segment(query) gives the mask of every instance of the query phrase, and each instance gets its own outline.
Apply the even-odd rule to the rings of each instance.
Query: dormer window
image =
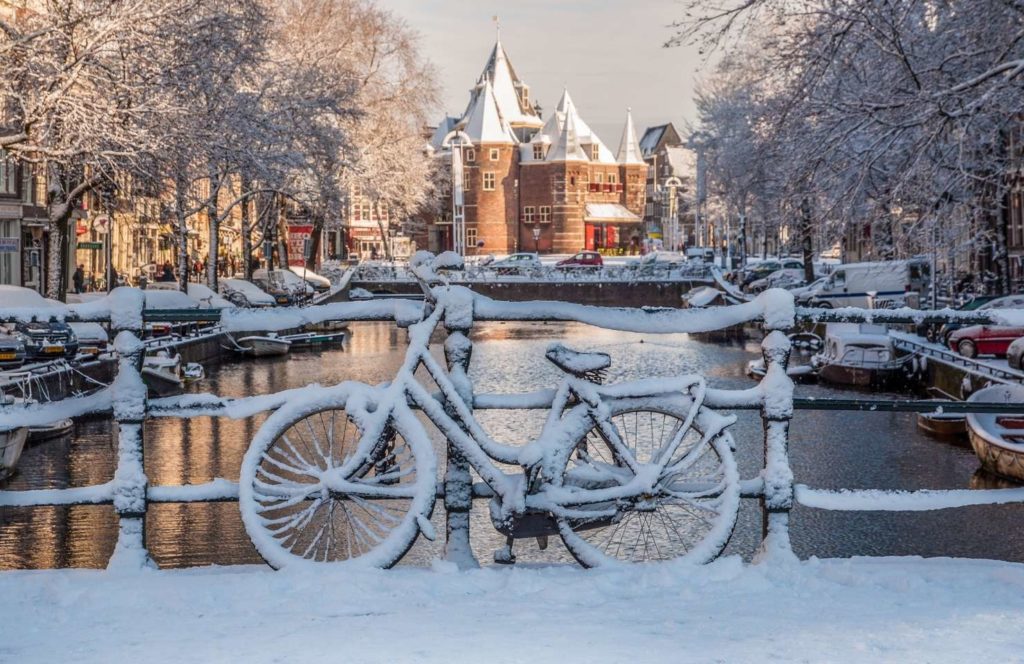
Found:
[[[533,146],[533,160],[544,160],[544,145],[541,143],[535,143]]]
[[[468,162],[475,162],[476,156],[475,149],[471,147],[465,149],[465,160]]]
[[[595,143],[590,146],[591,160],[595,160],[595,161],[599,159],[599,145]]]
[[[489,160],[493,162],[499,160],[499,150],[496,148],[489,148]]]

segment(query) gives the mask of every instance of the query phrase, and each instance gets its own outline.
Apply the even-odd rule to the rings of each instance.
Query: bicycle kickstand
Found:
[[[495,564],[513,564],[517,561],[513,551],[514,538],[510,535],[506,537],[506,542],[505,546],[499,549],[495,550],[493,557]]]

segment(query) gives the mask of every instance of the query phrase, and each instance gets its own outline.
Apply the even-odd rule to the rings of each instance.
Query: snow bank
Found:
[[[833,490],[813,489],[803,485],[795,485],[795,496],[797,501],[806,506],[822,509],[846,511],[928,511],[976,505],[1001,504],[1024,502],[1024,488],[980,490],[929,490],[907,491],[872,490]]]
[[[640,570],[584,571],[568,567],[483,569],[458,573],[452,563],[436,562],[432,569],[398,569],[385,572],[330,569],[274,573],[262,567],[197,569],[126,575],[80,570],[5,572],[0,575],[0,621],[4,626],[3,659],[21,664],[67,661],[83,664],[129,661],[335,662],[448,664],[470,662],[507,663],[738,662],[1019,662],[1024,616],[1024,565],[988,561],[902,558],[809,561],[790,566],[744,565],[729,557],[695,570],[662,565]]]

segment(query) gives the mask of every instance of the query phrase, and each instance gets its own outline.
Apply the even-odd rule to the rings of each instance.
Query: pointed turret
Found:
[[[631,109],[627,109],[627,115],[626,122],[620,142],[617,155],[617,161],[621,164],[644,164],[637,139],[631,114]]]
[[[550,162],[565,161],[588,161],[588,157],[579,144],[576,131],[574,113],[567,113],[565,118],[558,141],[554,143],[547,154],[546,161]]]
[[[463,129],[468,135],[474,144],[516,144],[517,142],[511,129],[499,113],[490,82],[485,79],[484,86],[473,100],[461,124]]]

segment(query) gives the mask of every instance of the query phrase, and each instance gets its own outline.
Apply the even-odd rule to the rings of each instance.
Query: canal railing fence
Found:
[[[837,321],[894,324],[1022,324],[1024,311],[979,312],[797,308],[789,292],[771,289],[748,303],[707,309],[613,308],[554,302],[503,302],[468,293],[461,297],[468,305],[449,312],[444,324],[449,368],[461,363],[460,378],[466,378],[472,350],[471,333],[476,323],[502,321],[574,322],[614,330],[649,334],[712,332],[729,326],[759,323],[765,332],[761,347],[767,374],[757,386],[742,390],[708,389],[705,405],[718,410],[755,409],[761,413],[763,462],[757,475],[742,480],[742,495],[760,501],[763,517],[760,559],[794,556],[789,539],[789,515],[795,504],[830,510],[920,511],[974,505],[1024,502],[1024,489],[895,491],[881,490],[821,490],[796,483],[789,462],[789,429],[795,410],[834,410],[902,412],[1020,412],[1018,404],[959,402],[931,399],[807,398],[794,394],[794,385],[785,372],[792,350],[787,336],[799,323]],[[0,322],[55,316],[70,320],[102,322],[111,328],[118,369],[113,383],[88,395],[47,403],[0,406],[0,429],[43,424],[92,413],[111,412],[117,429],[117,463],[113,478],[102,484],[77,488],[0,491],[0,507],[111,504],[119,519],[118,539],[109,567],[135,567],[152,564],[146,547],[145,520],[149,503],[182,503],[238,500],[238,483],[221,478],[195,485],[151,486],[144,470],[145,443],[143,425],[147,418],[216,416],[238,419],[277,409],[291,400],[303,398],[306,387],[234,399],[207,393],[148,399],[140,373],[146,346],[141,340],[145,322],[218,319],[226,332],[287,330],[329,321],[380,321],[407,327],[424,319],[431,309],[431,302],[392,299],[267,310],[177,311],[146,311],[142,291],[120,287],[102,300],[55,310],[0,308]],[[437,487],[437,498],[443,502],[448,523],[446,557],[465,556],[472,499],[493,495],[487,486],[473,480],[465,461],[449,453],[443,482]],[[518,394],[476,394],[467,383],[473,409],[550,409],[554,395],[551,389]]]

